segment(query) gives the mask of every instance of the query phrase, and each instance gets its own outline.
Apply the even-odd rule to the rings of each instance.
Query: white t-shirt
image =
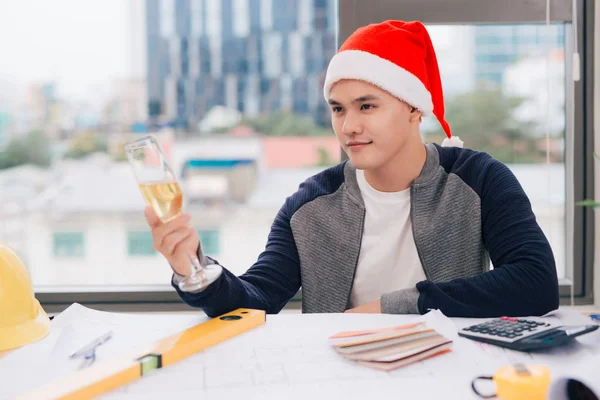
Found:
[[[356,169],[356,174],[359,186],[366,208],[366,214],[359,258],[351,294],[351,306],[355,307],[379,299],[382,294],[402,289],[411,288],[426,278],[414,241],[410,216],[410,188],[399,192],[380,192],[375,189],[366,181],[363,170]]]

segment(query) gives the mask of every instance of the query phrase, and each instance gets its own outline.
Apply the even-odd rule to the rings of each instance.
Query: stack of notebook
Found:
[[[412,324],[374,330],[342,332],[330,337],[330,342],[341,356],[357,362],[362,365],[382,370],[388,371],[450,351],[452,342],[424,323]]]

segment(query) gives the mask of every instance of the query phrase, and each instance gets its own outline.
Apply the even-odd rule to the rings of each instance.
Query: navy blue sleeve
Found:
[[[264,310],[268,313],[278,313],[298,291],[301,283],[300,276],[299,258],[290,225],[290,219],[288,213],[289,201],[287,201],[278,213],[272,225],[265,250],[260,254],[256,263],[245,273],[238,277],[225,268],[219,279],[202,292],[198,293],[182,292],[177,286],[173,284],[179,295],[185,303],[194,307],[200,307],[208,316],[213,317],[226,313],[238,308],[247,308]]]
[[[443,283],[421,282],[416,285],[421,294],[419,298],[419,311],[424,314],[429,309],[440,309],[446,316],[467,317],[527,316],[543,315],[559,307],[559,295],[557,273],[553,252],[547,239],[537,222],[529,200],[517,179],[509,168],[484,153],[475,154],[462,151],[459,157],[474,157],[461,163],[460,159],[454,164],[460,166],[454,171],[480,196],[481,204],[483,241],[494,266],[493,270],[473,277],[458,279]]]
[[[275,218],[270,231],[265,249],[259,256],[257,262],[245,273],[237,277],[225,268],[220,278],[200,293],[189,293],[180,291],[178,287],[173,284],[182,300],[189,305],[202,308],[208,316],[214,317],[238,308],[260,309],[272,314],[278,313],[297,292],[301,286],[300,262],[297,248],[291,226],[291,218],[302,205],[320,196],[335,192],[343,182],[344,162],[310,178],[301,184],[297,192],[287,199]]]

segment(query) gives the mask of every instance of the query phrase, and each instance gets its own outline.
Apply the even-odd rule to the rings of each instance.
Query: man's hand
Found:
[[[166,223],[162,222],[151,207],[148,206],[145,210],[145,216],[152,232],[154,249],[161,253],[167,260],[176,273],[183,276],[188,276],[191,268],[188,253],[193,256],[197,253],[200,244],[197,231],[189,224],[191,217],[189,214],[183,214],[175,219]]]
[[[360,306],[344,311],[347,313],[381,313],[381,304],[380,299]]]

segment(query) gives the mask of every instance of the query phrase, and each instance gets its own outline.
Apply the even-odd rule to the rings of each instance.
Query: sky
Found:
[[[0,0],[0,78],[0,85],[18,90],[10,95],[16,98],[23,94],[23,86],[38,81],[56,80],[59,84],[59,94],[73,98],[92,98],[105,95],[113,78],[126,77],[131,73],[127,51],[127,1],[119,0],[17,0]]]
[[[0,104],[16,105],[23,101],[28,86],[34,82],[57,81],[58,97],[100,105],[110,95],[113,80],[119,78],[139,78],[145,75],[145,56],[142,50],[131,50],[144,46],[143,0],[0,0]],[[468,32],[466,27],[453,27],[433,26],[429,27],[433,42],[439,52],[440,68],[450,91],[454,89],[451,85],[462,87],[469,86],[467,81],[473,72],[469,70],[468,57],[456,57],[457,46],[464,46]]]

